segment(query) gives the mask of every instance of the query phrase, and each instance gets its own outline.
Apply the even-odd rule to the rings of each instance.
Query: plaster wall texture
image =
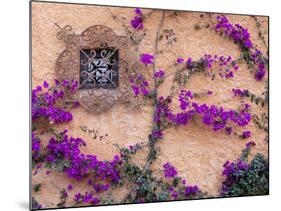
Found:
[[[223,179],[221,174],[223,164],[228,160],[233,160],[237,159],[248,140],[242,140],[235,136],[229,136],[222,132],[213,132],[211,128],[203,125],[198,120],[186,126],[175,129],[168,129],[164,134],[164,139],[156,145],[161,149],[158,159],[153,163],[152,168],[156,174],[160,176],[163,163],[171,162],[177,169],[180,176],[187,179],[189,184],[196,184],[203,190],[215,196],[219,195],[220,186]],[[112,14],[124,18],[124,22],[128,25],[130,20],[134,17],[134,8],[126,8],[46,3],[32,2],[32,87],[42,84],[44,80],[51,81],[55,79],[55,63],[59,55],[65,47],[64,43],[56,38],[58,29],[53,23],[57,23],[62,26],[69,24],[77,34],[92,25],[99,24],[108,26],[119,35],[126,35],[119,21],[112,18]],[[100,114],[89,113],[82,107],[73,110],[73,121],[59,126],[60,129],[68,128],[70,135],[84,138],[88,146],[81,151],[86,153],[95,154],[101,159],[112,159],[118,152],[112,143],[116,143],[122,146],[128,146],[137,143],[146,143],[152,124],[152,105],[142,106],[138,109],[129,109],[123,105],[115,105],[109,110]],[[233,42],[222,37],[209,29],[203,28],[199,30],[194,29],[194,25],[203,25],[209,21],[207,13],[191,12],[181,12],[176,16],[169,17],[173,12],[168,12],[162,29],[173,29],[178,40],[172,47],[168,47],[164,42],[159,42],[159,49],[163,49],[164,53],[158,56],[156,65],[157,69],[167,69],[178,57],[198,59],[206,53],[222,55],[231,55],[235,60],[240,54],[240,49]],[[220,105],[228,109],[236,109],[240,104],[241,99],[233,97],[232,88],[247,89],[258,96],[263,94],[265,82],[257,82],[247,68],[246,64],[242,63],[234,78],[225,80],[218,78],[213,81],[202,74],[196,74],[187,82],[186,89],[197,92],[203,92],[209,90],[213,90],[213,96],[200,97],[197,101],[204,103]],[[42,183],[42,190],[38,193],[33,193],[37,200],[46,207],[55,207],[59,200],[59,191],[71,182],[75,190],[69,193],[70,197],[76,192],[86,190],[86,186],[81,183],[76,183],[68,179],[66,175],[54,172],[47,176],[43,167],[37,175],[32,177],[32,184]],[[153,53],[156,33],[159,24],[161,13],[159,9],[150,14],[144,23],[146,31],[146,35],[140,46],[140,52],[147,53]],[[253,42],[266,54],[267,48],[258,36],[258,29],[254,20],[251,16],[235,15],[226,15],[231,22],[240,24],[248,28]],[[249,130],[253,133],[251,139],[257,143],[251,154],[261,153],[268,157],[268,143],[264,142],[265,132],[259,129],[252,122],[243,130]],[[94,140],[88,134],[81,131],[80,126],[86,126],[90,129],[98,130],[99,135],[109,134],[105,141]],[[160,95],[166,96],[170,91],[172,83],[172,76],[160,88]],[[252,103],[252,113],[260,114],[267,111],[267,105],[263,108]],[[143,165],[147,151],[143,150],[136,155],[136,161]],[[116,201],[126,194],[126,187],[113,192]],[[267,32],[268,17],[257,17],[262,24],[261,30]],[[152,9],[143,9],[144,14],[150,13]],[[176,70],[170,67],[166,74]],[[236,127],[235,131],[243,131]],[[212,14],[213,19],[217,14]],[[47,143],[47,138],[42,142]]]

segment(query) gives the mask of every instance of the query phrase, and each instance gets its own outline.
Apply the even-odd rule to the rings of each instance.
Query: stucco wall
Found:
[[[177,168],[179,175],[187,179],[190,184],[196,184],[203,190],[215,196],[219,194],[219,189],[223,178],[221,174],[222,166],[226,160],[233,160],[239,157],[242,149],[247,141],[234,136],[229,136],[221,132],[215,133],[209,128],[196,121],[188,126],[165,131],[164,140],[157,144],[161,149],[159,157],[151,167],[158,173],[164,163],[169,161]],[[55,62],[59,55],[65,47],[64,43],[56,38],[58,30],[54,23],[61,25],[71,25],[76,33],[80,33],[86,28],[95,24],[101,24],[110,27],[119,35],[125,35],[125,31],[121,26],[119,21],[113,19],[109,10],[114,14],[125,17],[125,22],[129,24],[130,19],[134,16],[134,8],[123,8],[77,5],[40,3],[32,2],[32,87],[42,84],[43,80],[52,81],[55,77]],[[116,148],[109,143],[118,143],[121,147],[141,142],[147,142],[147,137],[150,132],[152,123],[152,107],[148,105],[136,110],[130,110],[122,105],[116,105],[105,113],[97,114],[89,113],[82,107],[73,110],[74,120],[68,124],[60,125],[59,128],[68,128],[70,135],[84,138],[88,146],[83,152],[95,154],[102,159],[112,159],[117,152]],[[197,59],[206,54],[230,55],[234,58],[238,58],[240,54],[238,46],[208,29],[195,30],[194,26],[209,22],[207,17],[199,17],[204,13],[182,12],[177,16],[167,17],[164,22],[163,29],[173,29],[179,41],[170,48],[166,47],[164,42],[159,42],[159,48],[166,50],[157,58],[157,68],[165,69],[176,61],[177,57],[190,57]],[[240,103],[240,99],[232,96],[232,88],[249,89],[253,94],[261,95],[264,90],[264,82],[257,82],[247,68],[246,64],[242,63],[239,70],[233,79],[224,80],[218,78],[214,81],[201,74],[194,75],[185,87],[189,90],[199,92],[209,90],[214,92],[213,96],[203,97],[197,101],[212,104],[221,105],[229,109],[236,109]],[[48,177],[45,173],[46,169],[42,168],[32,179],[33,184],[42,183],[42,190],[38,193],[33,193],[37,200],[46,207],[54,207],[58,203],[60,190],[68,185],[70,181],[65,175],[53,172]],[[153,46],[155,39],[155,35],[160,19],[160,11],[154,11],[144,23],[147,34],[140,47],[141,52],[153,53]],[[248,28],[253,42],[264,52],[268,51],[258,35],[258,30],[254,19],[249,16],[227,15],[231,22],[240,23]],[[249,130],[253,133],[251,139],[257,143],[251,154],[259,152],[267,156],[268,144],[263,140],[266,134],[251,122],[245,129]],[[107,140],[102,141],[94,140],[80,129],[81,125],[98,130],[100,135],[108,134]],[[160,94],[164,96],[169,93],[172,80],[171,76],[160,88]],[[252,104],[252,113],[260,114],[267,111],[267,105],[263,108]],[[267,31],[268,17],[258,17],[262,25],[261,29]],[[75,189],[72,193],[86,189],[81,184],[71,181]],[[146,157],[146,150],[138,153],[136,159],[142,162]],[[121,198],[125,194],[125,190],[120,190],[115,199]],[[144,9],[142,13],[149,13],[150,9]],[[234,129],[241,131],[238,127]]]

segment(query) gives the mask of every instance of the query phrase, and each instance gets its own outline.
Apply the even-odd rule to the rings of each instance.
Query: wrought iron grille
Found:
[[[89,111],[99,113],[108,110],[115,104],[125,104],[133,107],[139,103],[132,93],[130,83],[130,78],[134,76],[140,68],[137,62],[137,56],[131,47],[127,36],[119,36],[109,27],[101,25],[93,25],[87,28],[80,34],[75,33],[70,25],[61,28],[57,23],[56,25],[59,29],[57,38],[65,42],[65,48],[59,56],[56,63],[56,75],[59,80],[79,80],[79,90],[78,92],[67,95],[68,101],[79,101],[82,106]]]
[[[104,48],[102,49],[80,49],[80,89],[87,89],[100,88],[113,89],[118,87],[119,79],[119,75],[118,66],[119,56],[118,49],[110,48]]]

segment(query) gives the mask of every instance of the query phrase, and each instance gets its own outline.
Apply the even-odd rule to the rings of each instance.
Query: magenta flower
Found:
[[[141,62],[146,65],[149,64],[153,64],[153,62],[154,56],[150,54],[146,53],[142,54],[140,56],[140,62]]]
[[[248,142],[246,145],[247,150],[248,149],[252,146],[256,146],[256,143],[253,141]]]
[[[62,87],[59,82],[54,82],[57,84],[51,89],[45,90],[42,93],[42,86],[38,86],[37,88],[32,90],[32,120],[41,119],[43,118],[48,120],[51,123],[60,123],[67,122],[72,120],[72,115],[63,104],[62,106],[60,102],[64,97],[65,90],[70,90],[74,93],[77,89],[78,85],[78,80],[72,80],[71,83],[67,80],[63,80]],[[44,80],[43,87],[48,89],[49,84]],[[76,106],[74,102],[72,106]]]
[[[164,70],[159,70],[154,73],[154,77],[160,79],[164,77],[165,75],[165,74]]]
[[[93,200],[93,194],[91,194],[87,192],[86,192],[84,196],[83,197],[83,202],[86,203],[91,202],[89,201]]]
[[[251,137],[251,131],[245,131],[242,133],[242,137],[245,139]]]
[[[254,63],[258,71],[256,71],[254,76],[256,80],[260,81],[265,75],[265,69],[261,51],[255,48],[250,38],[250,35],[247,28],[245,28],[239,24],[234,24],[230,23],[228,19],[224,16],[217,16],[217,21],[218,21],[215,26],[215,30],[218,32],[222,33],[224,36],[228,37],[240,46],[240,48],[245,49],[249,51],[250,61]],[[234,69],[237,70],[239,66],[235,65],[234,64]],[[228,77],[233,77],[230,75],[228,75]]]
[[[190,91],[182,90],[181,91],[181,92],[179,96],[178,97],[180,104],[181,111],[182,110],[186,110],[188,107],[190,103],[190,101],[193,97],[192,93]]]
[[[244,97],[242,96],[247,96],[249,93],[249,91],[247,90],[236,89],[232,89],[232,93],[233,92],[235,96]]]
[[[131,86],[134,94],[134,96],[138,96],[140,92],[139,89],[139,87],[137,86]]]
[[[175,200],[176,200],[178,196],[178,194],[176,190],[172,187],[171,188],[170,186],[169,191],[174,201]]]
[[[67,191],[68,189],[69,191],[73,189],[73,187],[70,183],[67,187]]]
[[[65,79],[62,81],[62,86],[66,87],[69,86],[69,80]]]
[[[141,16],[142,14],[142,12],[140,8],[136,8],[135,11],[136,14]]]
[[[102,161],[98,160],[96,156],[90,155],[82,154],[79,148],[87,145],[81,138],[76,138],[70,137],[65,133],[61,133],[62,138],[58,140],[57,137],[52,137],[49,141],[47,148],[47,153],[48,155],[45,160],[48,163],[56,163],[61,160],[67,160],[69,163],[69,167],[63,169],[63,172],[67,174],[69,178],[75,179],[80,182],[82,179],[87,178],[91,174],[95,175],[95,180],[90,184],[91,186],[96,185],[102,180],[107,181],[114,184],[119,182],[120,178],[119,167],[123,164],[120,160],[119,156],[115,156],[113,160],[109,161]],[[107,188],[105,184],[102,189],[103,190]]]
[[[250,35],[248,31],[249,30],[245,28],[239,24],[234,24],[236,25],[231,24],[225,16],[217,16],[217,20],[218,22],[215,26],[215,30],[218,31],[222,32],[224,35],[228,36],[234,41],[238,43],[243,47],[247,48],[248,49],[253,47],[253,45],[250,39]]]
[[[148,90],[145,88],[141,88],[141,92],[143,95],[144,96],[150,95],[149,94],[149,90]]]
[[[135,16],[134,19],[131,20],[131,24],[133,28],[138,29],[142,29],[143,27],[143,18],[138,16]]]
[[[56,78],[54,81],[56,86],[59,86],[60,84],[60,83]]]
[[[79,193],[76,193],[74,197],[74,201],[78,201],[76,202],[81,201],[79,200],[83,198],[82,197],[81,193],[77,192]]]
[[[186,62],[187,68],[191,68],[190,67],[192,63],[192,59],[193,58],[189,57]]]
[[[149,95],[150,91],[149,90],[149,86],[148,81],[145,80],[144,76],[140,74],[141,75],[136,76],[135,78],[130,80],[132,91],[133,89],[134,96],[139,96],[137,95],[142,94],[144,96],[145,96]]]
[[[256,72],[255,75],[255,79],[259,81],[262,80],[265,75],[265,71],[264,70],[260,70]]]
[[[33,91],[39,92],[42,91],[42,86],[38,86],[37,85],[36,90]]]
[[[197,185],[193,186],[187,186],[185,189],[185,196],[188,197],[192,195],[194,195],[198,193],[200,191]]]
[[[130,23],[131,23],[131,26],[135,29],[142,29],[143,27],[143,20],[142,13],[141,9],[137,8],[135,10],[136,16],[132,19]]]
[[[164,171],[164,175],[166,178],[173,177],[177,176],[177,172],[174,166],[172,166],[168,161],[167,163],[163,165]]]
[[[94,197],[92,201],[92,205],[93,203],[94,205],[99,203],[100,201],[98,198]]]
[[[162,138],[163,136],[163,134],[161,130],[156,130],[152,131],[152,137],[156,139]]]
[[[177,61],[178,65],[179,64],[184,62],[184,59],[182,58],[178,58]]]
[[[233,78],[234,76],[233,72],[231,70],[229,73],[225,74],[225,78]]]
[[[49,86],[49,85],[45,80],[43,83],[43,87],[46,88],[50,87]]]
[[[35,137],[35,133],[33,131],[32,133],[32,159],[36,159],[40,156],[40,152],[41,146],[40,141]]]
[[[232,131],[232,127],[226,127],[225,130],[228,135],[231,135]]]

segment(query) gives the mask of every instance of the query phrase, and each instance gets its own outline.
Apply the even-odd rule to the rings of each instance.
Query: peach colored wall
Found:
[[[196,121],[188,126],[165,131],[164,140],[156,145],[161,149],[159,157],[152,166],[157,175],[165,162],[169,161],[177,168],[179,175],[187,179],[189,183],[198,185],[203,190],[215,196],[219,194],[219,188],[223,178],[221,177],[222,166],[226,160],[234,160],[239,156],[247,140],[242,140],[237,137],[226,135],[222,132],[215,133],[209,128]],[[71,25],[76,33],[80,33],[89,26],[96,24],[101,24],[110,27],[119,35],[125,35],[125,31],[117,20],[113,20],[109,10],[114,14],[124,17],[127,24],[134,15],[134,8],[124,8],[42,3],[32,2],[32,84],[34,88],[45,80],[50,81],[55,78],[55,61],[64,48],[64,43],[56,38],[57,29],[54,23],[61,25]],[[117,150],[108,142],[117,143],[121,146],[127,146],[134,143],[147,142],[147,137],[151,129],[152,115],[152,109],[151,105],[143,106],[137,110],[130,110],[122,105],[117,105],[105,112],[100,114],[87,113],[82,107],[73,110],[74,120],[68,124],[61,125],[60,128],[68,128],[72,136],[78,136],[84,138],[89,146],[83,152],[94,154],[103,159],[112,159]],[[222,55],[230,55],[235,59],[239,57],[240,51],[237,45],[208,29],[194,30],[196,24],[201,25],[209,21],[206,14],[204,18],[198,17],[203,13],[183,12],[177,16],[167,17],[164,22],[163,29],[173,29],[179,41],[170,48],[166,47],[164,42],[159,42],[159,49],[167,49],[158,58],[156,67],[165,69],[175,62],[176,58],[180,56],[198,59],[206,53]],[[214,92],[213,97],[202,97],[197,101],[220,105],[230,109],[236,109],[240,102],[238,98],[233,98],[231,91],[233,87],[248,89],[254,94],[261,95],[264,89],[264,82],[257,82],[247,68],[246,64],[242,63],[239,70],[233,79],[226,80],[218,79],[212,81],[201,74],[194,75],[185,87],[189,90],[199,92],[209,90]],[[66,187],[71,181],[64,175],[53,172],[47,177],[45,174],[46,169],[41,169],[37,175],[32,178],[33,184],[42,183],[42,190],[38,193],[33,193],[37,200],[46,207],[54,207],[58,202],[60,189]],[[141,52],[153,53],[153,46],[155,38],[155,34],[161,15],[160,11],[154,11],[144,23],[147,34],[140,47]],[[254,42],[264,53],[267,49],[258,36],[257,28],[253,18],[249,16],[242,16],[228,15],[231,22],[240,23],[248,28]],[[251,122],[246,128],[252,132],[252,138],[257,144],[252,154],[259,152],[267,156],[268,145],[263,139],[266,134]],[[80,129],[80,125],[85,125],[89,128],[98,130],[101,135],[108,134],[107,140],[101,141],[95,141]],[[167,95],[171,86],[172,76],[160,88],[161,95]],[[251,112],[259,114],[267,111],[267,107],[262,108],[253,104]],[[258,17],[262,25],[262,30],[267,31],[268,18],[264,17]],[[137,154],[136,161],[143,162],[146,157],[145,150]],[[125,190],[121,190],[115,195],[116,202],[125,194]],[[75,191],[86,189],[82,185],[74,183]],[[144,9],[142,13],[149,13],[151,9]]]

